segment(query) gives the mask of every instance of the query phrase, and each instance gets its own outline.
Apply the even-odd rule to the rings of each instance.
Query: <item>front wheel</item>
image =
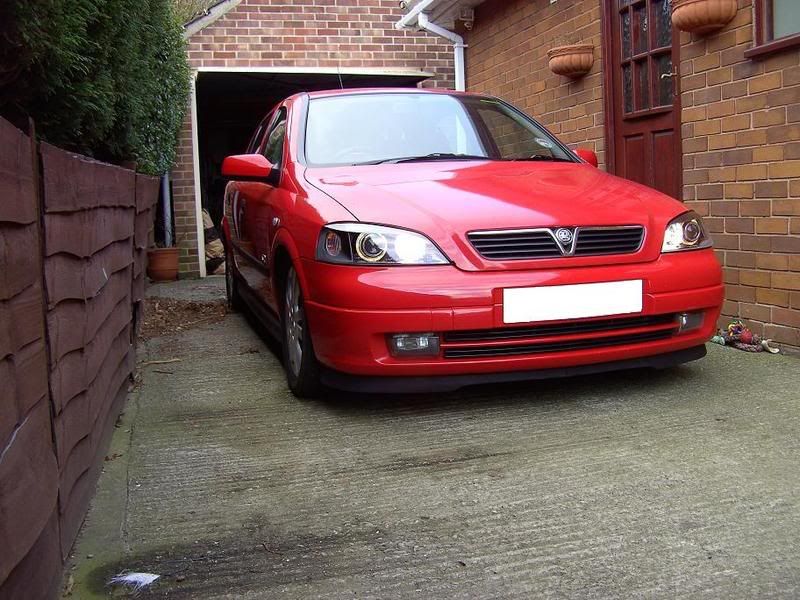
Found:
[[[284,296],[283,319],[283,345],[284,363],[289,387],[293,394],[299,397],[313,397],[319,394],[322,388],[320,381],[320,368],[314,352],[307,320],[305,316],[302,294],[295,268],[291,266],[287,274]]]

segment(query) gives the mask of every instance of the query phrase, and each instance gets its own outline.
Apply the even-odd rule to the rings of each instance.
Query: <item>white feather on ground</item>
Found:
[[[136,591],[140,590],[151,585],[156,580],[160,577],[158,574],[131,572],[133,573],[122,573],[115,576],[107,583],[110,585],[123,585],[131,587]]]

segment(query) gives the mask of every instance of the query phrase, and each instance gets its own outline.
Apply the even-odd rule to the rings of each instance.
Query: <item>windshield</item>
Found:
[[[490,98],[417,93],[370,94],[337,96],[312,99],[309,104],[304,153],[310,166],[375,164],[386,162],[409,162],[417,160],[548,160],[574,161],[572,155],[562,148],[549,133],[500,101]]]

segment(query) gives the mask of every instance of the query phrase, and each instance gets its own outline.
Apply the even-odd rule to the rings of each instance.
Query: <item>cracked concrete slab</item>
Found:
[[[97,496],[74,553],[74,598],[101,598],[113,593],[104,584],[115,573],[134,569],[162,575],[140,598],[398,598],[797,597],[800,593],[800,362],[796,358],[747,353],[713,346],[704,360],[665,372],[640,371],[462,391],[454,394],[389,397],[333,395],[320,401],[299,401],[288,392],[278,358],[240,315],[232,314],[220,323],[148,341],[141,360],[180,360],[144,366],[115,436]],[[188,298],[195,282],[176,284]]]

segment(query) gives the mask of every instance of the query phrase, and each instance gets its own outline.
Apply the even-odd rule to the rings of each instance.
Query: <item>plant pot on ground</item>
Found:
[[[590,71],[593,65],[594,59],[593,45],[589,44],[572,44],[554,47],[547,53],[550,69],[553,73],[573,78],[581,77]]]
[[[150,279],[154,281],[173,281],[178,279],[179,251],[178,247],[158,247],[149,249],[147,253],[148,259],[147,273]]]
[[[738,8],[737,0],[672,0],[672,24],[680,30],[700,34],[705,34],[722,28],[730,22],[736,15]]]

